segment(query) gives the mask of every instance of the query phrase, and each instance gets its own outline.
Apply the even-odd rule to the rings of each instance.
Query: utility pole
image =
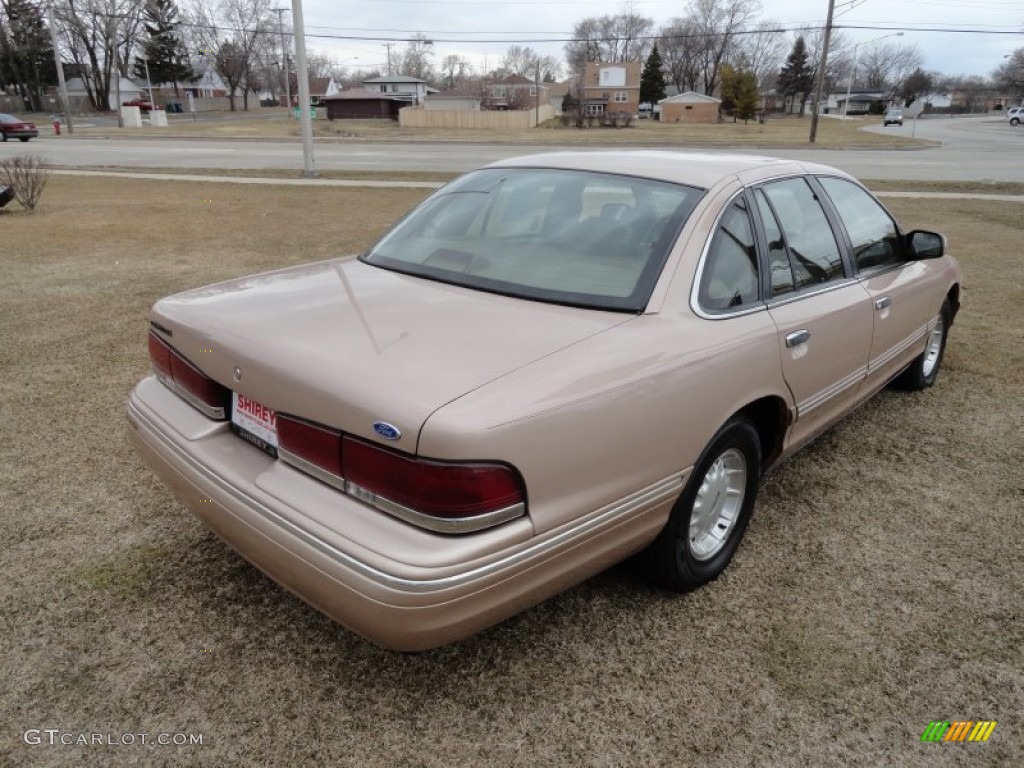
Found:
[[[312,178],[316,176],[313,151],[312,123],[310,113],[310,95],[307,60],[304,36],[304,24],[301,0],[293,0],[292,4],[293,24],[298,85],[300,117],[304,162],[303,178]]]
[[[272,10],[278,14],[278,24],[282,53],[283,61],[284,84],[286,96],[287,108],[291,110],[290,72],[288,51],[283,25],[282,14],[289,10],[288,8],[275,8]]]
[[[67,129],[69,134],[73,134],[74,130],[73,128],[72,111],[67,92],[65,77],[59,51],[58,39],[55,24],[54,11],[52,1],[48,7],[49,22],[51,41],[54,52],[55,63],[58,77],[60,101],[65,118]]]
[[[389,76],[393,74],[392,66],[391,47],[395,44],[391,42],[387,42],[382,44],[383,47],[386,47],[387,51],[387,73]]]
[[[824,90],[825,78],[825,71],[827,67],[828,54],[833,24],[835,0],[829,0],[826,23],[824,31],[823,44],[817,77],[816,91],[809,137],[809,143],[815,143],[821,105]]]

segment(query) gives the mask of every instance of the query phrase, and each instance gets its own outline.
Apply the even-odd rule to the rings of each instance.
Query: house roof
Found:
[[[376,84],[399,83],[407,84],[422,83],[426,83],[426,81],[415,77],[403,75],[390,75],[368,79],[363,81],[364,84]]]
[[[516,74],[511,74],[498,81],[500,84],[513,85],[534,85],[534,81],[524,76]]]
[[[721,103],[721,99],[691,91],[687,91],[674,96],[665,98],[659,101],[658,104],[673,103],[712,103],[717,104]]]
[[[332,79],[331,77],[320,77],[318,78],[310,78],[309,85],[311,95],[325,95]]]

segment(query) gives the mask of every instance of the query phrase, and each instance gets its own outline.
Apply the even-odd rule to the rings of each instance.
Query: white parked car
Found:
[[[1007,118],[1010,124],[1014,126],[1019,125],[1024,118],[1024,106],[1010,107],[1007,112]]]

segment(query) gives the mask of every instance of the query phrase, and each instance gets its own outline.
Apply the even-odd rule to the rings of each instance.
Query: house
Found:
[[[668,123],[717,123],[721,103],[721,99],[691,91],[687,91],[677,95],[665,98],[657,102],[660,109],[660,121]]]
[[[148,98],[148,92],[145,86],[125,77],[121,77],[119,82],[120,92],[120,103],[118,100],[118,87],[114,80],[111,80],[108,98],[108,109],[113,110],[118,109],[121,103],[132,100]],[[67,80],[66,85],[67,95],[73,102],[88,103],[88,96],[83,78],[76,77]]]
[[[418,105],[423,103],[428,93],[435,90],[428,87],[426,81],[414,77],[402,75],[389,75],[365,80],[361,83],[365,90],[388,95],[402,99],[407,104]]]
[[[406,95],[387,93],[365,89],[352,89],[321,98],[320,105],[325,106],[328,120],[343,119],[388,119],[397,120],[399,111],[410,103]]]
[[[311,105],[315,106],[319,106],[326,97],[333,96],[339,93],[342,89],[332,76],[328,77],[309,78],[310,97]]]
[[[633,116],[639,113],[639,96],[642,65],[639,61],[617,62],[619,63],[588,62],[585,70],[583,88],[583,104],[584,114],[591,117],[612,116]]]
[[[572,82],[568,81],[560,82],[547,83],[549,101],[554,110],[556,116],[562,114],[562,107],[564,98],[571,90]]]
[[[515,110],[535,108],[538,104],[550,104],[550,90],[547,85],[543,83],[539,86],[532,80],[523,76],[513,74],[485,86],[485,93],[482,106],[488,110]]]
[[[482,99],[479,95],[456,89],[450,89],[426,96],[424,107],[428,111],[448,110],[463,111],[480,111]]]

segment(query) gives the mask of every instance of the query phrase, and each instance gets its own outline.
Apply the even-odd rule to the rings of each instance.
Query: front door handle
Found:
[[[810,340],[811,335],[810,330],[803,329],[789,334],[785,337],[785,343],[787,348],[791,348],[805,343]]]
[[[890,296],[884,296],[875,300],[874,305],[877,310],[882,310],[887,308],[891,306],[892,302]]]

